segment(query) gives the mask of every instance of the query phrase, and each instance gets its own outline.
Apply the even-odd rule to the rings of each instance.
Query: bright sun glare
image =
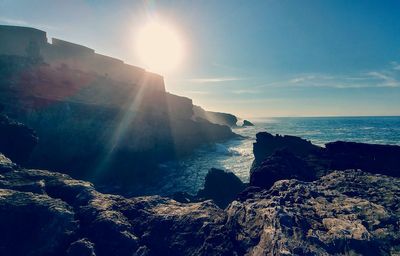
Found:
[[[150,71],[154,71],[163,74],[169,73],[177,69],[183,58],[183,46],[182,41],[177,32],[172,27],[160,22],[152,22],[145,25],[139,32],[137,36],[137,45],[136,49],[139,57],[144,64]]]

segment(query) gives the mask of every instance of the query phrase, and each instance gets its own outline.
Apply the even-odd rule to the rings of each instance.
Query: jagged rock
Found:
[[[307,164],[308,163],[287,150],[279,150],[274,153],[270,156],[266,158],[263,162],[256,167],[251,170],[250,177],[250,185],[269,189],[276,181],[286,179],[298,179],[304,181],[311,181],[316,179],[316,174],[314,169]]]
[[[265,132],[261,132],[256,134],[256,141],[253,145],[253,151],[255,158],[255,165],[260,163],[267,157],[273,154],[275,151],[285,149],[299,156],[304,156],[309,154],[313,152],[321,150],[321,148],[313,144],[309,141],[303,139],[299,137],[286,135],[282,136],[278,134],[275,136],[269,133]]]
[[[210,169],[205,178],[205,183],[203,189],[199,191],[197,197],[207,199],[212,199],[216,204],[222,208],[224,208],[237,197],[237,195],[246,187],[243,183],[236,175],[231,172],[227,172],[223,170],[213,168]]]
[[[0,152],[4,153],[8,157],[15,162],[22,163],[26,161],[34,148],[38,142],[38,138],[33,130],[22,124],[14,121],[10,119],[5,115],[0,113]]]
[[[227,210],[228,218],[228,224],[239,234],[238,243],[247,255],[395,255],[400,253],[400,247],[398,243],[400,237],[399,226],[399,208],[400,192],[398,188],[400,184],[400,180],[385,176],[374,175],[358,171],[350,170],[343,172],[334,172],[314,182],[303,182],[295,180],[284,180],[276,182],[271,189],[249,194],[247,198],[240,202],[233,202]]]
[[[253,126],[255,125],[251,122],[247,120],[244,120],[242,126],[244,127]]]

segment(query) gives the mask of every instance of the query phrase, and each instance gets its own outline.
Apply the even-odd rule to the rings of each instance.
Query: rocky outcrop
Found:
[[[231,114],[218,112],[207,111],[200,107],[194,105],[193,108],[193,117],[197,120],[206,120],[212,123],[221,125],[225,125],[231,127],[236,127],[237,125],[237,121],[238,121],[237,117]]]
[[[309,141],[303,139],[299,137],[287,135],[282,136],[278,134],[275,136],[269,133],[265,132],[261,132],[256,134],[256,141],[253,145],[253,151],[255,159],[255,164],[259,164],[267,157],[273,154],[275,151],[284,149],[293,153],[300,156],[304,156],[314,152],[320,150],[321,148],[313,144]]]
[[[247,120],[244,120],[242,126],[244,127],[253,126],[255,125],[251,122]]]
[[[233,173],[218,169],[213,168],[206,174],[204,188],[199,191],[197,195],[197,200],[212,199],[219,207],[224,208],[237,197],[238,194],[245,188],[245,184]]]
[[[31,170],[20,168],[0,155],[0,224],[1,230],[0,249],[1,255],[95,255],[99,256],[112,255],[348,255],[395,255],[400,253],[399,239],[400,203],[400,179],[351,170],[334,172],[313,182],[305,182],[294,180],[277,181],[269,190],[249,189],[244,192],[223,211],[210,201],[186,204],[158,196],[129,198],[97,192],[91,183],[76,180],[64,174],[39,170]]]
[[[311,181],[316,179],[316,173],[314,169],[304,160],[287,150],[278,150],[268,157],[262,162],[251,170],[250,175],[250,183],[252,186],[256,186],[264,188],[269,188],[277,181],[285,179],[297,179],[305,181]]]
[[[2,152],[15,162],[19,163],[23,163],[27,160],[38,141],[38,138],[33,130],[20,123],[14,121],[10,119],[6,116],[0,113],[0,152]]]
[[[332,170],[360,169],[364,171],[398,177],[400,176],[400,146],[390,145],[381,145],[339,141],[326,144],[325,148],[314,145],[310,142],[294,136],[282,136],[278,135],[274,136],[268,133],[265,132],[257,134],[257,140],[254,144],[254,151],[255,159],[250,174],[250,185],[268,188],[275,182],[282,179],[298,179],[304,181],[310,181],[329,173]]]

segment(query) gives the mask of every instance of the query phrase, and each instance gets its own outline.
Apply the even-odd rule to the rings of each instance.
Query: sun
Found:
[[[137,35],[136,50],[139,57],[148,70],[163,74],[167,74],[177,69],[181,63],[183,58],[183,43],[178,33],[170,26],[165,23],[157,22],[148,23],[140,29]]]

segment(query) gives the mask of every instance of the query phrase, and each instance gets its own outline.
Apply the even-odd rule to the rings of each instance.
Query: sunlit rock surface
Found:
[[[2,236],[0,250],[2,255],[166,255],[366,255],[395,255],[400,253],[399,241],[400,201],[400,179],[351,170],[333,172],[313,182],[305,182],[294,180],[283,180],[278,182],[269,190],[249,189],[229,205],[226,210],[222,210],[210,201],[186,204],[158,196],[130,198],[98,193],[91,183],[73,179],[64,174],[46,171],[22,169],[0,156],[0,225]]]

